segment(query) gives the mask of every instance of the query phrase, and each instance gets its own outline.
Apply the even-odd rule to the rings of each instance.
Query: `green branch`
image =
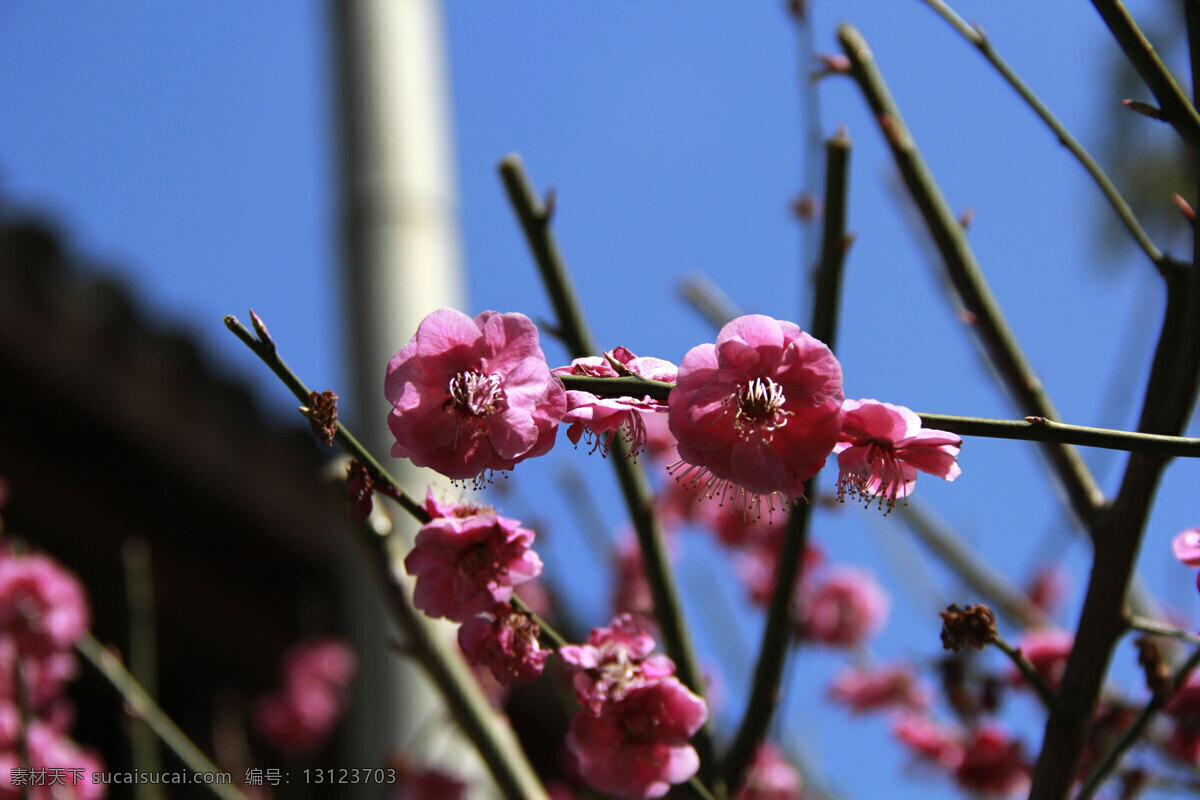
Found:
[[[952,26],[961,36],[974,45],[1055,135],[1062,144],[1079,162],[1095,182],[1138,245],[1159,269],[1163,268],[1164,255],[1151,240],[1138,221],[1134,213],[1115,186],[1091,156],[1041,100],[997,53],[981,29],[971,26],[942,0],[921,0]]]
[[[839,29],[839,39],[850,64],[852,74],[875,116],[905,183],[938,248],[950,278],[964,305],[975,316],[975,327],[986,352],[1023,414],[1054,420],[1058,415],[1036,372],[1026,358],[995,300],[969,245],[963,227],[949,207],[910,134],[864,39],[851,25],[843,24]],[[1051,465],[1063,484],[1072,509],[1082,522],[1090,524],[1103,504],[1103,495],[1079,453],[1064,443],[1046,440],[1045,449]]]

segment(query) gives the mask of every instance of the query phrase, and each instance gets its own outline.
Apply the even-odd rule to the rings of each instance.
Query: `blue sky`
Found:
[[[548,319],[550,311],[495,173],[504,153],[520,151],[535,183],[557,189],[556,231],[600,343],[674,360],[715,333],[677,297],[679,278],[705,273],[744,309],[804,323],[809,309],[799,227],[787,211],[804,175],[797,41],[779,2],[481,4],[454,0],[445,9],[459,197],[470,313],[493,308]],[[318,2],[66,3],[23,1],[0,7],[0,192],[5,204],[55,215],[77,248],[115,276],[163,321],[188,327],[218,361],[261,388],[264,403],[291,413],[289,399],[222,328],[220,316],[253,307],[263,315],[294,368],[314,385],[343,386],[332,101],[325,7]],[[1161,299],[1151,267],[1131,249],[1102,263],[1091,240],[1108,213],[1081,169],[970,47],[917,0],[814,0],[817,50],[836,53],[835,25],[847,19],[863,32],[952,207],[975,209],[970,239],[1001,304],[1067,422],[1127,426],[1135,413],[1129,389],[1144,379]],[[848,397],[874,397],[929,412],[1014,417],[945,298],[921,231],[914,229],[886,149],[852,81],[832,78],[819,85],[824,135],[845,123],[853,142],[849,225],[858,235],[847,262],[840,348]],[[1031,547],[1061,555],[1081,593],[1087,553],[1068,531],[1038,455],[1028,444],[971,439],[960,457],[964,475],[952,486],[924,478],[916,490],[998,567],[1021,581],[1035,563]],[[1087,146],[1097,152],[1119,97],[1107,96],[1109,65],[1118,50],[1086,3],[977,2],[955,3],[962,16],[979,20],[997,48]],[[848,797],[951,797],[943,783],[911,774],[880,721],[852,722],[822,699],[824,683],[843,657],[804,650],[794,668],[782,719],[788,734]],[[891,624],[872,646],[880,659],[937,655],[936,603],[972,599],[934,566],[929,583],[910,579],[909,538],[898,518],[851,509],[815,518],[813,534],[834,558],[875,569],[895,599]],[[518,473],[525,501],[555,523],[549,574],[580,588],[572,608],[595,625],[608,619],[604,574],[586,561],[551,475],[568,461],[584,470],[614,531],[622,519],[608,468],[564,446]],[[1177,531],[1200,523],[1189,503],[1200,469],[1180,462],[1168,471],[1140,567],[1160,599],[1195,613],[1194,576],[1171,562],[1166,544]],[[735,706],[746,677],[718,623],[692,620]],[[714,574],[705,543],[687,541],[681,558],[685,585],[704,585]],[[1122,459],[1091,452],[1102,486],[1111,489]],[[1035,748],[1042,732],[1028,709],[1012,718]],[[1124,645],[1115,656],[1121,674],[1132,675],[1133,649]],[[740,602],[737,587],[717,577],[731,604]],[[549,343],[550,362],[565,363],[565,354]],[[698,615],[711,613],[695,596],[689,606]],[[754,641],[757,622],[738,612]],[[1062,621],[1074,625],[1075,598]]]

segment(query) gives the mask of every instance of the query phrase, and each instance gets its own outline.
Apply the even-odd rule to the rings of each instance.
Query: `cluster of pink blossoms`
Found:
[[[27,787],[35,798],[56,797],[89,800],[105,796],[105,787],[86,779],[52,787],[32,787],[17,778],[16,770],[33,768],[51,770],[81,770],[84,777],[103,769],[97,755],[77,745],[67,734],[74,723],[74,709],[64,695],[68,683],[76,677],[78,670],[73,647],[89,626],[90,614],[82,586],[76,577],[48,556],[39,553],[19,554],[0,549],[0,778],[0,798],[19,798]],[[30,719],[23,733],[28,751],[28,762],[17,756],[22,724],[16,692],[22,686]]]
[[[444,308],[424,318],[412,340],[391,358],[384,393],[394,408],[387,421],[396,440],[391,452],[457,480],[478,480],[489,471],[512,469],[519,461],[545,453],[552,447],[559,422],[568,422],[568,437],[575,443],[585,436],[606,452],[614,436],[623,435],[636,453],[646,445],[647,427],[641,415],[665,412],[681,458],[671,469],[678,478],[702,488],[704,496],[758,512],[765,497],[768,510],[804,496],[804,485],[834,452],[839,454],[839,492],[890,507],[910,493],[918,470],[952,481],[960,472],[955,458],[962,440],[952,434],[921,429],[919,417],[907,409],[871,400],[844,401],[841,367],[829,348],[792,323],[754,314],[737,318],[723,327],[715,342],[690,349],[677,371],[671,363],[653,358],[638,358],[624,347],[551,371],[540,348],[537,329],[524,314],[485,312],[475,318]],[[599,377],[636,376],[675,383],[666,406],[647,397],[606,398],[579,391],[567,392],[555,374]]]
[[[352,649],[338,639],[323,637],[301,642],[290,648],[283,658],[280,672],[282,680],[279,690],[259,698],[252,711],[252,722],[260,734],[276,749],[283,753],[298,756],[313,753],[325,745],[345,711],[349,700],[349,687],[357,670],[357,659]]]

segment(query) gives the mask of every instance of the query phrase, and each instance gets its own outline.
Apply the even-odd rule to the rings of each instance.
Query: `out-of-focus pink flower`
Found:
[[[791,323],[764,316],[752,315],[735,319],[722,328],[715,344],[698,345],[686,354],[669,401],[669,425],[677,440],[682,462],[672,468],[678,479],[704,486],[706,497],[732,501],[734,509],[760,512],[762,497],[767,497],[768,510],[773,509],[776,495],[787,500],[803,496],[803,482],[817,473],[832,450],[841,426],[842,376],[840,365],[827,347]]]
[[[984,725],[975,729],[965,743],[962,760],[955,769],[954,776],[958,785],[969,792],[991,797],[1022,794],[1027,790],[1030,780],[1030,767],[1025,758],[1021,742],[1012,739],[998,727],[991,725]]]
[[[1172,547],[1175,558],[1188,566],[1200,566],[1200,528],[1192,528],[1184,531],[1175,536],[1172,542]]]
[[[618,701],[640,686],[674,674],[675,666],[665,655],[650,656],[656,645],[652,637],[637,626],[629,614],[621,614],[609,627],[594,629],[591,633],[587,644],[561,646],[558,652],[565,668],[574,673],[573,685],[579,702],[597,715],[604,704]]]
[[[576,445],[584,435],[593,444],[592,452],[598,449],[606,456],[614,438],[619,432],[630,445],[630,454],[635,457],[646,448],[647,432],[643,416],[667,411],[666,405],[649,397],[599,397],[588,392],[572,390],[566,392],[567,410],[562,422],[571,424],[566,433],[570,441]],[[561,375],[579,375],[595,377],[615,377],[631,374],[652,380],[672,383],[676,381],[678,368],[672,363],[652,357],[637,357],[625,347],[618,347],[604,356],[575,359],[570,366],[554,368],[553,373]],[[613,367],[609,359],[621,365],[624,371],[620,373]]]
[[[78,663],[71,651],[59,651],[40,657],[18,654],[15,642],[7,637],[0,637],[0,699],[14,700],[13,688],[15,684],[13,669],[19,657],[21,665],[21,675],[32,712],[44,717],[50,708],[61,698],[66,687],[78,674]]]
[[[849,567],[836,567],[829,570],[823,580],[810,590],[802,588],[797,616],[798,634],[807,639],[834,646],[856,646],[882,628],[889,610],[889,598],[870,573]]]
[[[497,603],[507,603],[511,598],[514,586],[537,577],[542,569],[542,561],[531,548],[535,535],[533,531],[521,527],[519,522],[488,511],[472,514],[460,506],[452,506],[452,512],[466,516],[437,516],[419,530],[413,549],[404,561],[407,572],[417,579],[413,603],[428,615],[463,622],[489,610]],[[430,496],[426,503],[442,509]]]
[[[453,309],[441,309],[424,318],[412,340],[390,360],[385,383],[385,395],[393,407],[387,423],[396,440],[391,456],[409,458],[415,465],[430,467],[453,479],[476,479],[488,470],[508,470],[521,460],[546,453],[552,447],[557,427],[566,409],[565,389],[551,373],[539,346],[537,329],[524,314],[485,311],[473,319]]]
[[[836,702],[843,704],[856,713],[899,708],[920,711],[928,708],[931,700],[929,691],[920,684],[910,665],[899,664],[890,666],[868,669],[855,668],[844,670],[836,676],[830,686],[829,697]]]
[[[1063,568],[1053,564],[1040,567],[1034,574],[1026,590],[1031,602],[1048,614],[1054,614],[1062,603],[1069,589],[1069,576]]]
[[[922,428],[920,417],[907,408],[873,400],[846,400],[843,405],[842,426],[834,452],[838,453],[839,474],[838,493],[841,500],[848,493],[861,499],[869,506],[875,501],[891,510],[897,499],[907,497],[915,484],[918,470],[952,481],[961,473],[956,458],[962,440],[954,434]]]
[[[1070,632],[1058,629],[1035,629],[1024,634],[1017,642],[1017,646],[1036,671],[1052,689],[1056,689],[1061,681],[1073,644],[1074,635]],[[1020,685],[1025,682],[1021,672],[1012,666],[1009,676],[1011,682],[1015,685]]]
[[[29,757],[29,765],[23,765],[14,752],[0,752],[0,799],[7,800],[25,797],[24,792],[28,789],[31,800],[98,800],[107,794],[106,784],[92,782],[92,776],[105,770],[98,755],[89,748],[84,748],[68,737],[38,720],[33,720],[25,731]],[[47,777],[42,785],[13,785],[12,771],[19,768],[39,770]],[[49,785],[52,775],[56,776],[54,786]]]
[[[487,665],[498,682],[507,686],[513,679],[529,681],[539,676],[551,651],[539,648],[540,627],[527,614],[513,610],[507,603],[497,603],[489,614],[477,616],[461,625],[458,634],[459,645],[470,664]]]
[[[1165,710],[1175,724],[1174,729],[1166,744],[1166,749],[1169,754],[1185,763],[1196,764],[1200,763],[1200,677],[1193,675],[1186,684],[1178,689],[1166,705]]]
[[[785,760],[777,748],[769,743],[763,743],[758,748],[753,759],[749,765],[734,800],[803,800],[803,777],[794,766]]]
[[[288,754],[301,755],[316,751],[326,743],[344,712],[349,698],[349,688],[357,669],[357,660],[353,651],[338,639],[326,637],[305,641],[294,646],[284,655],[281,668],[282,686],[277,692],[260,698],[252,709],[252,721],[257,729],[270,744],[280,751]]]
[[[466,782],[434,767],[425,767],[404,771],[394,800],[465,800],[470,788]]]
[[[699,757],[689,741],[706,719],[707,709],[704,702],[673,677],[665,677],[637,687],[619,698],[603,703],[595,713],[585,707],[574,717],[567,738],[568,749],[576,756],[580,772],[589,785],[596,790],[624,797],[649,798],[664,796],[672,785],[689,780],[699,768]]]
[[[83,588],[76,577],[50,557],[39,553],[17,555],[6,551],[0,551],[0,635],[11,639],[22,656],[31,656],[41,659],[70,650],[88,628],[90,615]]]
[[[680,460],[678,453],[677,442],[670,430],[667,415],[657,414],[647,414],[643,419],[647,436],[646,454],[656,464],[670,465]]]
[[[957,735],[927,717],[915,714],[902,714],[893,721],[892,732],[900,742],[914,752],[920,759],[948,769],[956,769],[962,762],[964,748]]]

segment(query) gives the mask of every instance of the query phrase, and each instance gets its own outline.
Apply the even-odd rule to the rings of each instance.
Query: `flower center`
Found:
[[[447,411],[453,408],[464,414],[478,418],[485,418],[504,407],[505,396],[500,377],[495,373],[484,375],[475,370],[468,370],[457,374],[449,381],[449,396],[443,405]]]
[[[765,440],[769,443],[775,430],[787,425],[787,418],[792,412],[783,409],[786,399],[782,386],[767,377],[760,377],[752,380],[739,390],[733,397],[736,407],[734,427],[745,439],[756,432],[762,434]]]

